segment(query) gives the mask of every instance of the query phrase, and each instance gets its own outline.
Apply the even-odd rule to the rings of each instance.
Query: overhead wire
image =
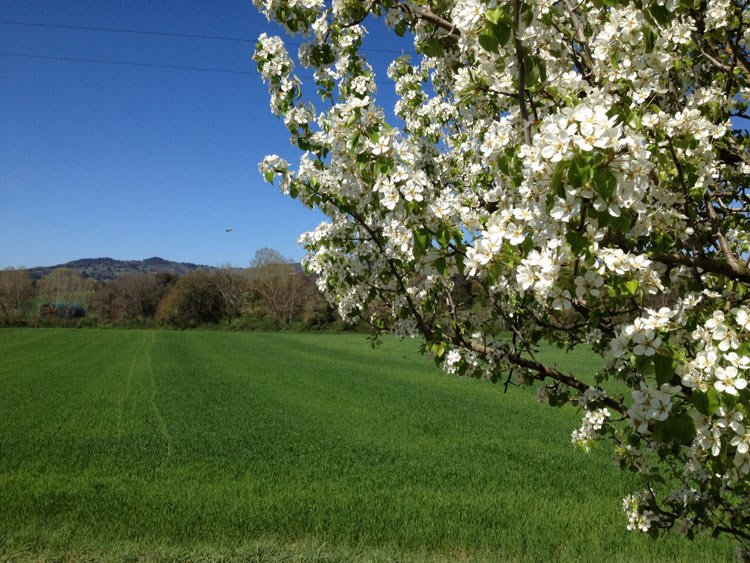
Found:
[[[96,59],[77,57],[70,57],[11,52],[0,52],[0,56],[33,59],[59,61],[90,63],[151,68],[160,69],[170,69],[242,75],[260,76],[261,74],[257,71],[248,71],[207,67],[202,67],[135,62],[131,61],[122,61],[107,59]],[[391,85],[396,84],[392,81],[375,80],[375,84],[386,85]],[[314,80],[312,76],[299,75],[299,78],[305,79]]]
[[[249,38],[218,35],[194,34],[171,32],[95,26],[86,26],[10,20],[0,20],[0,25],[9,25],[103,32],[132,34],[197,39],[252,43],[257,41]],[[147,63],[78,57],[59,56],[12,52],[0,52],[0,56],[44,60],[88,63],[163,69],[170,69],[245,75],[261,75],[256,71],[248,71],[208,67],[201,67],[152,63]],[[360,51],[394,54],[417,54],[406,50],[399,51],[390,49],[361,48]],[[386,85],[395,84],[391,81],[376,81],[377,84]],[[301,42],[285,41],[290,45],[300,46]],[[312,76],[299,76],[305,79],[312,79]]]
[[[60,61],[80,62],[132,66],[152,68],[172,69],[211,72],[250,75],[261,75],[256,71],[247,71],[206,67],[199,67],[136,62],[111,60],[107,59],[92,59],[88,58],[42,55],[23,53],[0,52],[0,56]]]
[[[256,43],[257,39],[216,35],[192,34],[160,31],[142,30],[123,28],[117,28],[94,26],[84,26],[61,24],[52,24],[37,22],[31,22],[11,20],[0,20],[0,25],[10,25],[77,30],[147,35],[196,39],[228,41],[233,42]],[[394,54],[405,54],[416,55],[417,53],[412,51],[372,48],[361,48],[360,51],[385,53]],[[289,41],[284,42],[289,45],[300,46],[301,42]]]

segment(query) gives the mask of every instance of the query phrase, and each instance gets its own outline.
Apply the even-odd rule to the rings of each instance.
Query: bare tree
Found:
[[[84,278],[79,274],[67,268],[59,268],[54,270],[44,278],[38,282],[39,293],[45,302],[50,303],[64,303],[68,305],[79,304],[85,308],[88,304],[89,297],[93,290],[95,284],[93,280]]]
[[[0,272],[0,315],[2,319],[7,322],[15,322],[25,317],[29,312],[34,296],[33,281],[27,270],[9,268]]]
[[[248,286],[250,291],[260,297],[265,306],[270,317],[274,319],[280,326],[288,326],[303,307],[305,294],[306,282],[305,278],[298,266],[275,250],[270,248],[260,248],[251,262],[248,274]]]
[[[247,291],[248,283],[244,270],[233,268],[227,264],[212,272],[213,282],[223,298],[225,314],[231,319],[236,318],[240,314],[244,297]]]
[[[196,271],[179,278],[159,305],[156,316],[157,319],[172,326],[183,328],[191,328],[206,324],[214,324],[220,322],[224,315],[224,300],[215,283],[212,275],[202,271]]]
[[[169,290],[168,284],[158,276],[145,274],[128,274],[99,285],[91,300],[91,307],[98,317],[112,321],[136,321],[153,318],[161,301]]]

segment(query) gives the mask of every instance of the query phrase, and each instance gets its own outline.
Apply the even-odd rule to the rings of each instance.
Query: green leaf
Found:
[[[485,29],[479,34],[478,39],[479,43],[483,49],[489,52],[498,54],[499,50],[499,45],[497,40],[492,29]]]
[[[623,211],[620,217],[611,217],[611,225],[613,230],[618,233],[624,233],[630,229],[631,224],[631,220],[630,216]]]
[[[608,227],[611,223],[612,218],[607,211],[596,211],[595,209],[595,213],[593,216],[596,220],[599,228],[604,228]]]
[[[268,171],[264,173],[264,177],[265,181],[269,183],[273,183],[275,175],[275,171]]]
[[[697,411],[707,416],[711,416],[717,412],[720,405],[718,392],[712,387],[711,387],[705,392],[698,390],[693,390],[692,395],[692,401]]]
[[[546,78],[546,74],[543,63],[535,57],[529,56],[525,56],[523,59],[523,64],[526,70],[526,75],[524,78],[524,84],[527,88],[531,88]]]
[[[504,18],[504,12],[501,6],[487,11],[485,16],[488,21],[493,24],[497,24],[500,20]]]
[[[451,239],[451,233],[450,229],[446,226],[441,226],[438,231],[436,239],[443,248],[447,247],[450,243]]]
[[[654,370],[653,364],[652,357],[646,356],[634,356],[635,360],[634,362],[636,370],[642,375],[646,376],[652,374]]]
[[[567,177],[568,180],[571,185],[576,188],[582,187],[588,184],[594,173],[594,171],[585,158],[578,156],[574,160],[570,165],[568,170]]]
[[[665,6],[654,2],[648,10],[650,14],[656,22],[665,27],[670,21],[670,10]]]
[[[580,254],[584,249],[588,247],[589,242],[588,239],[578,232],[573,230],[569,230],[566,234],[566,240],[575,254]]]
[[[601,196],[603,200],[608,201],[614,192],[617,184],[617,179],[613,172],[608,168],[604,167],[601,167],[596,169],[593,180],[593,186],[596,192]]]
[[[441,342],[433,344],[432,352],[436,355],[436,357],[440,358],[445,354],[446,346],[445,342]]]
[[[635,295],[637,292],[639,285],[638,281],[634,279],[630,280],[629,280],[624,284],[627,291],[630,295]]]
[[[521,3],[521,7],[520,9],[523,23],[525,27],[529,27],[533,21],[534,14],[530,6],[526,3]]]
[[[631,128],[635,130],[639,130],[642,126],[642,117],[640,113],[635,112],[631,112],[628,116],[626,122]]]
[[[531,237],[527,237],[527,239],[526,237],[521,245],[522,255],[523,257],[528,256],[534,245],[534,241]]]
[[[441,275],[445,276],[447,273],[447,269],[445,257],[441,257],[437,259],[436,259],[434,263],[436,269]]]
[[[497,162],[498,168],[502,173],[509,176],[511,171],[510,166],[510,161],[512,157],[506,154],[501,157],[498,157]]]
[[[431,244],[431,235],[428,231],[424,230],[418,230],[414,232],[414,247],[413,251],[415,259],[421,258],[424,254],[426,250]]]
[[[723,393],[720,397],[720,401],[722,405],[728,409],[732,409],[736,406],[738,398],[737,397],[727,393]]]
[[[443,53],[443,49],[439,39],[432,39],[421,44],[420,47],[422,53],[430,57],[436,58],[441,56]]]
[[[464,272],[464,260],[462,255],[456,254],[455,253],[454,257],[456,261],[457,268],[459,272]]]
[[[391,160],[384,162],[380,163],[377,167],[378,172],[382,175],[388,175],[391,171],[393,167],[392,163],[393,164]]]
[[[530,88],[534,86],[541,80],[540,65],[538,61],[533,57],[527,55],[524,59],[525,74],[524,83],[527,88]]]
[[[500,46],[505,46],[510,39],[511,34],[511,30],[510,26],[502,22],[499,22],[491,26],[494,36]]]
[[[563,182],[564,176],[566,172],[567,164],[563,162],[559,162],[556,167],[552,175],[551,180],[551,187],[553,192],[560,198],[564,199],[566,194]]]
[[[570,398],[568,393],[554,393],[549,396],[549,402],[550,406],[556,407],[560,407],[565,406],[568,402]]]
[[[695,426],[693,420],[686,412],[680,415],[663,421],[655,423],[652,436],[656,441],[667,444],[671,443],[675,443],[683,445],[690,445],[695,435]]]
[[[671,381],[675,374],[674,362],[671,353],[666,354],[664,353],[659,353],[653,357],[656,379],[658,384],[661,385]]]
[[[357,120],[359,116],[359,112],[357,109],[355,112],[354,110],[345,123],[346,126],[348,127],[354,124]]]

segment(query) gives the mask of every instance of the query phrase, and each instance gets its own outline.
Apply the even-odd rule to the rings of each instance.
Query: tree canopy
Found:
[[[301,238],[308,252],[306,264],[344,319],[369,322],[375,332],[423,338],[425,348],[449,373],[536,385],[540,400],[554,405],[575,404],[583,414],[571,442],[584,450],[605,439],[612,443],[620,465],[643,476],[643,487],[623,500],[629,528],[654,534],[673,528],[691,537],[701,532],[733,534],[746,556],[750,547],[750,399],[747,381],[750,358],[748,195],[748,79],[750,75],[750,9],[746,2],[685,0],[332,0],[255,0],[256,7],[292,35],[302,34],[297,62],[312,71],[320,106],[310,103],[282,39],[262,34],[253,57],[270,90],[271,111],[282,118],[301,154],[297,167],[272,154],[259,167],[286,194],[323,211],[330,219]],[[387,70],[399,98],[393,109],[399,121],[389,123],[377,100],[377,79],[361,47],[368,22],[380,17],[394,34],[411,36],[418,55],[397,57]],[[535,345],[543,339],[568,347],[588,345],[607,359],[594,382],[560,371],[535,358]],[[624,382],[631,390],[623,396],[607,392],[609,379]],[[470,280],[474,299],[461,299],[454,288]]]

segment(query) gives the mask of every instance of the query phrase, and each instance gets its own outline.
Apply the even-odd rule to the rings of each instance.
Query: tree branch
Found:
[[[514,0],[514,40],[516,60],[518,67],[518,87],[517,94],[524,133],[524,140],[526,145],[531,145],[531,123],[526,105],[525,80],[525,67],[523,53],[523,47],[519,38],[520,18],[520,0]]]
[[[588,68],[588,72],[594,81],[593,70],[593,57],[584,32],[583,27],[576,11],[578,9],[568,0],[564,0],[564,4],[568,11],[571,23],[576,36],[576,40],[582,47],[586,60],[586,64]]]
[[[421,19],[447,31],[450,34],[460,38],[461,33],[455,26],[453,23],[439,16],[427,8],[423,8],[417,15],[417,18]]]
[[[694,268],[699,268],[708,273],[720,274],[735,280],[750,284],[750,270],[744,264],[737,262],[733,264],[728,261],[726,262],[706,257],[699,257],[682,254],[673,253],[671,254],[664,253],[651,256],[652,260],[662,263],[669,266],[682,265]]]
[[[706,194],[705,201],[709,217],[716,226],[716,234],[718,239],[719,247],[726,260],[726,264],[736,276],[747,276],[750,280],[750,271],[737,257],[730,249],[726,238],[721,227],[721,221],[708,196]]]
[[[415,305],[411,296],[407,290],[402,277],[391,258],[386,258],[386,263],[388,267],[398,284],[402,295],[404,295],[409,308],[417,321],[418,326],[423,335],[429,340],[432,338],[433,331],[423,317]],[[365,220],[352,211],[348,212],[352,217],[360,226],[366,230],[380,250],[382,256],[388,256],[381,241],[371,227],[367,224]]]
[[[541,378],[548,377],[552,379],[579,391],[583,392],[592,387],[569,374],[566,374],[554,368],[547,366],[536,360],[525,358],[515,353],[502,354],[503,358],[516,366],[531,370],[537,373]],[[602,402],[625,417],[628,416],[626,407],[621,402],[609,397],[604,397]],[[498,352],[498,350],[490,347],[478,342],[472,341],[470,345],[471,349],[477,352],[487,354]]]

